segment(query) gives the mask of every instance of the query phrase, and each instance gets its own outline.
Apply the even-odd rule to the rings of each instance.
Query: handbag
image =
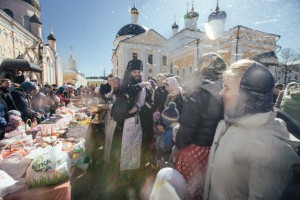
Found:
[[[123,121],[124,120],[130,117],[130,115],[129,110],[130,110],[129,106],[130,106],[128,101],[125,97],[119,96],[118,96],[112,106],[111,113],[111,117],[117,122]]]

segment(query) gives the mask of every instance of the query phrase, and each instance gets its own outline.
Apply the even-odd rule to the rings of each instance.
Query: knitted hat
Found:
[[[171,102],[168,107],[165,108],[162,113],[162,117],[166,125],[171,125],[169,124],[176,123],[178,121],[179,117],[179,113],[177,109],[176,108],[176,104],[175,102]]]
[[[17,110],[11,110],[9,111],[8,112],[8,116],[13,115],[21,117],[21,113]]]
[[[31,92],[34,88],[35,90],[36,84],[33,82],[27,81],[29,82],[24,82],[19,86],[26,92]]]
[[[130,73],[135,70],[139,70],[143,71],[143,64],[141,60],[134,59],[134,60],[129,61],[127,65],[126,71],[128,71]]]

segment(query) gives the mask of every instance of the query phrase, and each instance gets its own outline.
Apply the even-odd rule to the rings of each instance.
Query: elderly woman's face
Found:
[[[240,93],[239,92],[240,81],[237,77],[231,76],[229,76],[225,78],[223,85],[223,89],[220,91],[219,95],[223,97],[224,105],[224,109],[228,111],[234,109],[236,105]]]

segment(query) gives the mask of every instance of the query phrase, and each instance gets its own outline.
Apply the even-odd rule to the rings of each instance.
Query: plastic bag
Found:
[[[68,178],[70,170],[70,166],[71,164],[70,159],[66,152],[62,152],[62,144],[60,143],[52,147],[46,148],[45,150],[40,152],[37,156],[32,162],[29,167],[26,174],[26,184],[30,187],[37,187],[42,186],[53,185],[64,181]]]
[[[22,179],[18,181],[16,181],[9,175],[4,171],[2,170],[0,170],[0,198],[2,198],[6,195],[10,193],[11,193],[15,192],[19,190],[25,186],[24,181]]]
[[[31,162],[31,159],[26,158],[23,156],[16,154],[12,154],[5,158],[0,159],[0,169],[5,171],[6,172],[15,179],[18,179],[22,177],[26,171],[28,167]]]

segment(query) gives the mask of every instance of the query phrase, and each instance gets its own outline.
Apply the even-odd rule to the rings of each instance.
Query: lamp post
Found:
[[[239,35],[240,30],[240,26],[238,26],[237,35],[236,40],[237,40],[236,44],[236,48],[235,61],[239,60],[238,59],[238,46],[239,44],[238,43],[240,38]]]

